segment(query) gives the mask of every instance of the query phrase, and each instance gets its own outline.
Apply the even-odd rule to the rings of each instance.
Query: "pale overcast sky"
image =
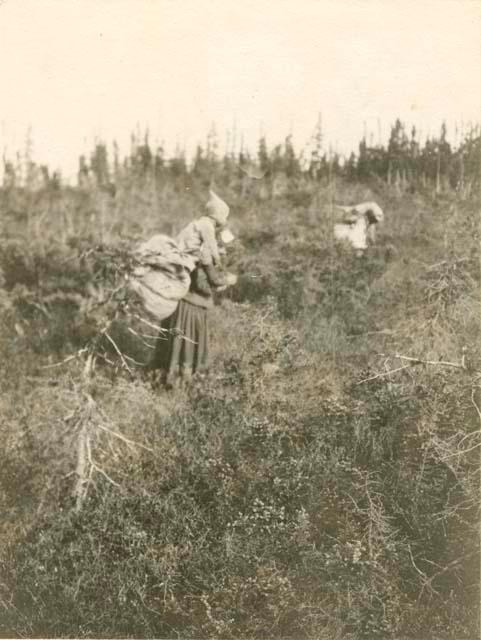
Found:
[[[437,131],[444,118],[451,127],[455,121],[479,121],[481,108],[481,0],[37,0],[0,0],[0,76],[3,80],[0,107],[0,148],[10,155],[23,146],[28,126],[32,125],[35,160],[62,168],[65,174],[75,173],[79,153],[91,149],[95,135],[110,144],[115,137],[124,151],[136,124],[150,127],[152,141],[163,140],[171,151],[177,140],[191,150],[198,141],[203,142],[211,123],[215,121],[223,150],[226,130],[236,121],[239,141],[242,130],[246,144],[255,149],[261,126],[270,145],[282,141],[292,128],[296,145],[300,149],[313,133],[319,110],[322,114],[326,145],[332,144],[345,154],[357,146],[366,124],[377,140],[379,118],[383,140],[396,116],[416,125],[425,133]]]

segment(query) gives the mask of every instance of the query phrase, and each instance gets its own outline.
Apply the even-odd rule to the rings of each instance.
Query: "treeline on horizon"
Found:
[[[414,125],[409,131],[401,119],[395,119],[387,145],[368,143],[366,134],[359,142],[358,151],[345,158],[338,153],[324,148],[324,137],[320,119],[317,125],[309,152],[296,152],[290,134],[282,143],[269,148],[265,136],[260,136],[255,154],[243,148],[219,151],[219,141],[214,125],[209,133],[204,147],[199,144],[191,161],[187,160],[185,151],[178,146],[172,157],[167,157],[163,146],[152,145],[148,132],[131,134],[131,152],[121,159],[118,144],[114,141],[111,151],[105,142],[96,140],[89,157],[81,155],[78,162],[77,188],[109,188],[130,182],[147,181],[158,183],[169,181],[183,185],[185,177],[206,184],[215,184],[233,188],[239,187],[243,194],[245,178],[262,178],[263,187],[273,195],[319,181],[328,181],[337,176],[353,181],[379,180],[402,189],[431,188],[437,193],[453,190],[469,195],[474,187],[479,185],[481,173],[481,130],[479,124],[471,125],[467,132],[461,131],[461,142],[456,147],[448,141],[446,123],[442,124],[439,135],[427,138],[423,144]],[[59,188],[64,184],[60,172],[51,172],[48,166],[35,163],[31,155],[32,142],[28,138],[24,154],[17,153],[15,163],[4,156],[2,190],[25,188],[29,190]]]

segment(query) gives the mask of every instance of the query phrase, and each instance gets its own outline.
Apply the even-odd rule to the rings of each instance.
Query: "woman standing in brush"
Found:
[[[219,266],[219,255],[213,256],[210,245],[206,244],[200,248],[200,254],[197,266],[191,274],[191,285],[188,293],[179,303],[174,313],[161,322],[161,330],[151,367],[162,371],[164,384],[171,389],[179,380],[187,380],[194,374],[207,368],[209,361],[209,311],[214,305],[213,292],[224,290],[238,281],[235,275],[223,272]],[[220,245],[219,254],[225,253],[225,245],[233,241],[233,235],[225,228],[219,232]],[[228,205],[222,204],[222,209]]]

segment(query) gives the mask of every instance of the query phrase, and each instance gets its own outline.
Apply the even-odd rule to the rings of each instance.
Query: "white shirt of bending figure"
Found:
[[[383,222],[384,216],[382,209],[374,202],[367,202],[352,206],[345,207],[341,206],[337,206],[338,210],[344,213],[345,219],[341,222],[334,224],[334,237],[338,240],[348,242],[358,255],[362,255],[368,247],[368,243],[374,244],[376,239],[376,229],[377,223]]]
[[[375,224],[369,224],[365,217],[361,216],[352,224],[344,223],[334,224],[334,237],[340,241],[347,241],[358,254],[367,250],[368,242],[375,243]]]

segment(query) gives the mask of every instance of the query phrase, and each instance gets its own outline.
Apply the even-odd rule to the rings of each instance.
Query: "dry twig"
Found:
[[[401,371],[412,367],[412,366],[413,365],[409,364],[398,368],[383,372],[379,373],[368,378],[362,380],[356,383],[356,386],[375,379],[387,376],[387,375]]]
[[[421,364],[439,366],[444,366],[451,367],[463,370],[466,370],[466,366],[461,363],[454,363],[440,360],[438,361],[434,361],[417,358],[406,356],[399,354],[395,354],[387,357],[391,357],[411,362],[415,365]],[[386,357],[387,354],[382,354],[381,352],[380,356]]]
[[[102,332],[107,338],[110,341],[121,360],[123,365],[131,375],[133,375],[133,371],[132,370],[127,363],[125,359],[124,355],[120,350],[115,342],[111,337],[107,331],[108,330],[103,330]]]
[[[384,371],[362,380],[356,383],[357,385],[401,371],[419,365],[442,366],[459,369],[465,371],[469,371],[469,370],[465,362],[465,355],[463,352],[463,357],[460,363],[455,363],[441,360],[437,361],[429,360],[398,354],[391,355],[380,353],[377,356],[389,358],[395,358],[409,362],[410,364],[387,371]],[[480,416],[481,418],[481,413],[476,405],[475,405]],[[481,373],[481,372],[474,371],[474,373]]]
[[[98,466],[94,461],[91,454],[90,443],[88,438],[87,442],[88,458],[90,465],[90,473],[94,470],[104,476],[107,480],[109,482],[115,486],[120,488],[120,485],[111,478],[105,471],[105,470]]]
[[[153,453],[153,449],[150,448],[145,445],[138,443],[127,438],[121,434],[118,433],[101,424],[97,424],[97,427],[107,432],[128,444],[135,446],[140,447],[148,451]]]
[[[43,369],[47,369],[56,367],[61,366],[77,358],[84,353],[88,351],[87,347],[80,349],[79,351],[63,360],[57,363],[47,365],[43,365],[39,368]]]

